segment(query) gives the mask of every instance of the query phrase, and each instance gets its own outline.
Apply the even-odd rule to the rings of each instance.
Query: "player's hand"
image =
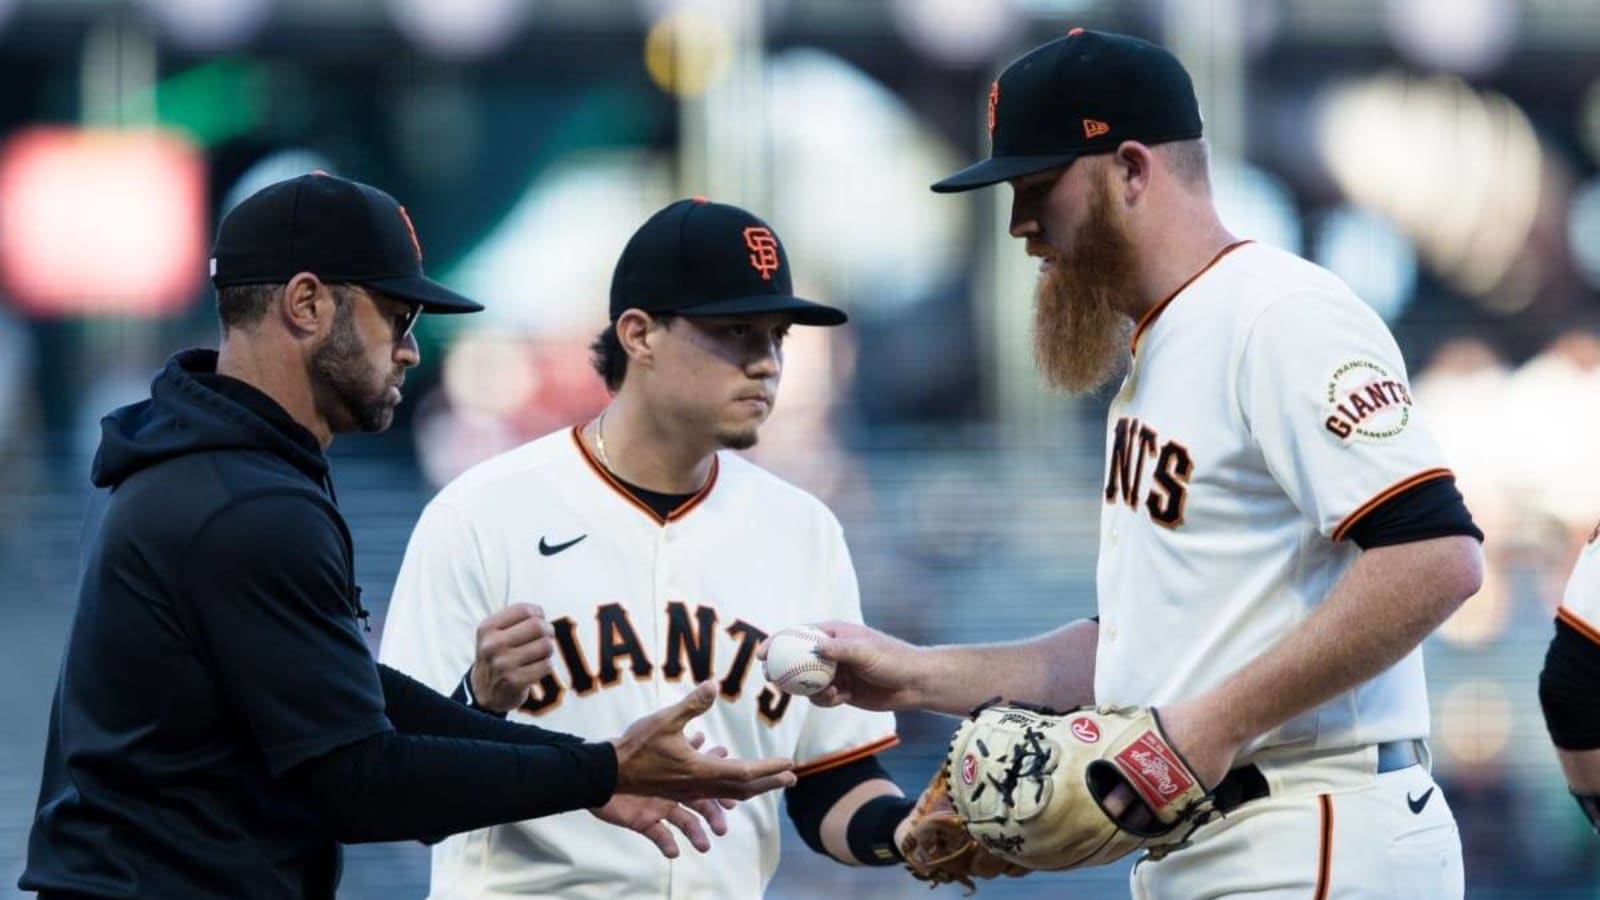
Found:
[[[717,837],[727,834],[727,824],[724,811],[737,805],[731,800],[698,800],[685,805],[672,800],[628,794],[615,794],[605,806],[589,810],[591,814],[602,821],[638,832],[655,844],[665,858],[676,859],[680,852],[678,843],[668,826],[674,826],[701,854],[710,851],[710,841],[701,825],[701,819]],[[724,759],[727,755],[726,748],[718,746],[705,751],[709,755]],[[689,741],[691,748],[700,749],[705,735],[697,733]]]
[[[1206,710],[1204,697],[1163,706],[1157,712],[1159,722],[1168,742],[1198,776],[1206,790],[1215,789],[1232,767],[1242,743],[1229,738],[1223,727],[1227,722],[1226,717]],[[1122,825],[1137,828],[1147,827],[1154,822],[1154,815],[1129,785],[1121,784],[1105,797],[1105,807],[1108,814]]]
[[[521,706],[527,699],[531,688],[552,670],[555,647],[552,629],[539,605],[513,604],[486,617],[476,630],[476,656],[471,671],[471,686],[479,707],[499,712],[508,712]]]
[[[713,681],[701,683],[681,701],[633,722],[622,736],[613,740],[617,757],[617,793],[643,795],[687,802],[710,798],[746,799],[774,789],[790,787],[796,782],[791,759],[734,760],[699,752],[683,732],[689,721],[711,709],[718,691]]]
[[[836,675],[829,686],[808,699],[820,706],[835,706],[847,704],[870,710],[891,711],[923,708],[925,704],[924,675],[926,650],[874,629],[852,622],[826,621],[814,625],[832,638],[816,646],[817,656],[836,662]],[[766,644],[764,640],[756,650],[758,658],[765,659]]]

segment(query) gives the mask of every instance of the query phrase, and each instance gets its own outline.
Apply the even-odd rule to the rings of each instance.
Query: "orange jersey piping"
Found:
[[[1565,605],[1557,607],[1556,617],[1593,642],[1600,644],[1600,630],[1589,623]]]
[[[1146,330],[1165,309],[1174,300],[1193,283],[1233,251],[1254,241],[1246,239],[1237,241],[1225,247],[1203,267],[1192,275],[1175,290],[1146,313],[1136,325],[1131,341],[1131,350],[1136,353],[1139,341]]]
[[[660,525],[679,520],[703,502],[716,483],[721,465],[717,457],[713,456],[710,472],[705,485],[697,492],[665,517],[658,515],[656,511],[633,495],[621,481],[604,467],[590,452],[581,437],[581,424],[572,427],[572,438],[583,459],[597,476],[622,498]]]
[[[796,767],[793,771],[797,778],[836,768],[897,746],[900,742],[898,735],[891,734],[885,737],[872,742],[825,756]]]
[[[1342,541],[1350,530],[1360,519],[1385,502],[1402,492],[1425,482],[1454,475],[1449,468],[1432,468],[1413,475],[1389,487],[1363,504],[1341,521],[1332,534],[1332,541]]]

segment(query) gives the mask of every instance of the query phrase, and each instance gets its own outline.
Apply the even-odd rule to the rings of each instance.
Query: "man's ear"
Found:
[[[616,325],[616,332],[619,343],[629,358],[630,365],[650,366],[653,362],[654,344],[661,329],[657,327],[659,323],[647,313],[638,309],[628,309],[617,318]]]
[[[314,334],[327,329],[336,311],[336,302],[331,288],[310,272],[301,272],[292,277],[287,283],[279,299],[277,312],[291,333],[302,335]]]
[[[1122,142],[1112,156],[1110,165],[1114,173],[1113,196],[1119,197],[1126,205],[1135,205],[1149,187],[1155,165],[1154,152],[1145,144],[1132,140]]]

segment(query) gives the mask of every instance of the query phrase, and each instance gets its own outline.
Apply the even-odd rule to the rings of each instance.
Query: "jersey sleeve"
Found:
[[[869,711],[850,706],[818,707],[806,701],[807,713],[794,754],[796,776],[803,776],[828,770],[891,748],[899,743],[894,713]],[[821,605],[827,618],[862,623],[858,582],[841,528],[831,517],[819,564],[825,573],[824,584],[828,594]]]
[[[500,605],[490,598],[482,549],[477,530],[459,509],[436,498],[426,507],[411,535],[394,589],[381,640],[379,658],[384,663],[449,696],[474,661],[477,625]]]
[[[1561,603],[1555,612],[1558,618],[1592,641],[1600,644],[1600,525],[1597,525],[1589,540],[1582,549],[1565,587]]]
[[[1353,296],[1330,291],[1301,292],[1276,301],[1258,316],[1244,339],[1237,380],[1239,410],[1274,479],[1323,536],[1342,541],[1356,521],[1388,499],[1426,481],[1451,476],[1440,451],[1423,427],[1413,403],[1402,354],[1379,316]]]
[[[393,729],[384,713],[384,700],[376,667],[358,627],[345,539],[331,512],[296,494],[265,494],[237,502],[211,519],[195,536],[184,573],[186,599],[201,649],[232,712],[241,720],[274,774],[281,775],[299,764],[347,744]]]

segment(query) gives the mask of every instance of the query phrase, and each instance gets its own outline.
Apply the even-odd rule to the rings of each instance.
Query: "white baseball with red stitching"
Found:
[[[819,657],[814,653],[816,645],[829,638],[824,632],[811,626],[801,625],[782,629],[770,637],[764,666],[767,680],[787,693],[804,696],[812,695],[824,689],[833,679],[836,667],[833,662]]]

